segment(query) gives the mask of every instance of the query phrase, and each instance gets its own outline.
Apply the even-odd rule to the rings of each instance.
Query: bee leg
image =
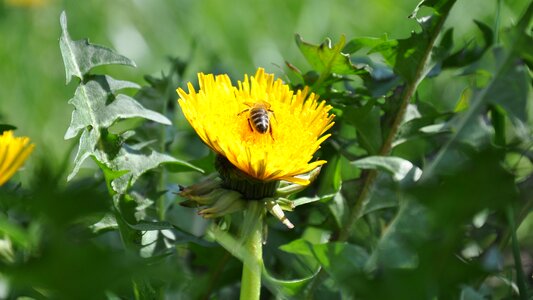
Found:
[[[269,126],[269,132],[271,136],[272,140],[275,140],[273,136],[273,133],[272,126]]]
[[[248,124],[250,128],[251,131],[254,132],[254,130],[250,120],[250,118],[246,119],[248,120]]]
[[[237,114],[237,116],[239,116],[243,113],[248,111],[251,109],[246,109]]]

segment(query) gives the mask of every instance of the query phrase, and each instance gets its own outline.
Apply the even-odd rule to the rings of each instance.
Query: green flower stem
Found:
[[[261,275],[263,263],[262,254],[262,230],[263,222],[262,218],[257,219],[257,216],[262,216],[264,213],[264,204],[260,201],[249,201],[248,208],[246,212],[245,219],[250,218],[254,218],[255,220],[253,227],[248,235],[244,237],[244,252],[249,254],[249,259],[243,260],[243,270],[241,283],[240,300],[260,300],[261,279]],[[246,220],[244,223],[247,224]]]
[[[245,219],[243,223],[248,225],[243,227],[243,240],[238,240],[226,231],[222,230],[216,225],[212,225],[208,232],[211,237],[235,257],[243,262],[243,272],[242,277],[240,299],[252,300],[256,300],[260,299],[261,275],[263,270],[262,247],[262,239],[263,219],[265,212],[265,207],[263,201],[249,201],[247,210],[245,212]]]

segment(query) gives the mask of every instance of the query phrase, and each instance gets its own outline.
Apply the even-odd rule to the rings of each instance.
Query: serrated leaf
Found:
[[[73,41],[68,33],[66,12],[62,11],[60,18],[60,22],[62,30],[62,34],[60,38],[60,46],[66,73],[66,83],[68,84],[74,75],[82,80],[85,79],[85,75],[94,67],[103,65],[116,64],[126,65],[136,67],[135,63],[126,57],[118,54],[111,50],[105,47],[91,44],[86,40],[81,40]]]
[[[387,40],[387,38],[386,37],[382,38],[366,37],[359,37],[351,40],[344,46],[343,51],[345,53],[350,53],[350,54],[358,51],[364,48],[373,48]]]
[[[164,116],[156,112],[146,109],[131,97],[120,94],[115,97],[114,94],[118,91],[127,88],[140,88],[137,84],[126,81],[117,80],[105,75],[90,76],[89,82],[84,83],[80,83],[73,98],[69,100],[69,104],[74,105],[75,109],[72,114],[71,123],[65,135],[65,139],[69,139],[78,135],[79,131],[89,127],[93,130],[97,130],[111,126],[114,122],[120,119],[139,117],[163,124],[168,125],[172,123]]]
[[[329,74],[334,73],[340,75],[349,75],[358,73],[358,69],[352,64],[348,55],[342,52],[345,44],[345,37],[342,36],[337,44],[333,45],[330,39],[326,39],[321,45],[314,45],[303,41],[300,35],[296,35],[296,43],[302,53],[314,70],[324,76],[323,74]]]
[[[106,214],[101,220],[94,224],[88,227],[95,233],[99,233],[111,230],[114,230],[118,228],[118,225],[115,216],[111,214]]]
[[[391,174],[396,181],[401,181],[409,175],[413,177],[412,178],[415,182],[422,175],[422,171],[418,167],[414,165],[409,161],[398,157],[384,156],[369,156],[351,163],[355,166],[364,169],[377,169],[385,171]]]
[[[444,0],[436,1],[433,0],[429,1],[421,1],[417,6],[410,17],[415,18],[418,11],[421,6],[433,7],[434,15],[417,19],[422,31],[418,33],[413,32],[409,38],[398,40],[398,44],[396,50],[396,54],[393,59],[394,71],[408,83],[416,83],[422,79],[430,71],[430,57],[432,46],[442,26],[445,19],[456,0]]]
[[[531,44],[531,37],[525,33],[525,29],[528,25],[533,14],[533,4],[528,7],[526,12],[516,27],[512,28],[505,36],[506,43],[509,49],[495,48],[492,54],[496,63],[495,75],[485,88],[474,92],[467,109],[452,119],[449,123],[452,128],[454,133],[437,154],[435,158],[424,170],[423,178],[429,178],[434,175],[433,173],[443,166],[443,160],[455,151],[452,146],[458,141],[464,138],[472,129],[474,124],[480,124],[480,115],[488,104],[494,104],[499,105],[504,108],[511,117],[510,119],[514,122],[527,119],[526,109],[528,100],[529,88],[529,77],[527,68],[520,55],[524,54],[522,50]]]
[[[182,161],[171,156],[151,150],[146,153],[142,150],[143,146],[135,145],[131,146],[124,144],[113,159],[109,160],[105,152],[98,150],[96,153],[96,158],[104,163],[114,170],[127,170],[127,173],[111,181],[111,184],[114,190],[119,193],[125,193],[129,186],[133,185],[138,178],[144,173],[152,169],[156,168],[162,164],[178,164],[189,167],[192,170],[202,171],[202,170],[184,161]],[[142,143],[141,145],[146,145],[146,143]]]
[[[99,131],[93,130],[84,130],[80,138],[78,149],[76,155],[74,159],[74,166],[71,172],[67,177],[67,181],[70,181],[79,171],[84,161],[89,157],[94,154],[94,150],[99,139],[100,135]]]
[[[480,47],[476,45],[472,46],[467,46],[450,55],[443,60],[442,64],[442,68],[453,68],[462,67],[472,63],[476,61],[481,58],[483,54],[487,51],[492,44],[494,39],[492,29],[487,25],[479,21],[473,20],[481,32],[483,37],[483,45]],[[447,41],[443,39],[443,43]],[[451,38],[451,32],[450,34],[450,40]]]
[[[158,113],[144,108],[131,97],[119,94],[115,98],[114,93],[125,88],[138,88],[137,84],[126,81],[116,80],[108,76],[103,75],[89,76],[88,82],[80,84],[76,90],[75,95],[69,102],[75,106],[72,116],[71,123],[65,134],[65,139],[69,139],[76,136],[82,131],[78,150],[75,158],[73,171],[68,176],[69,181],[76,175],[85,159],[94,154],[96,147],[100,140],[101,136],[101,130],[109,127],[118,120],[129,118],[144,118],[167,125],[171,123],[166,117]],[[112,102],[108,103],[110,99]]]

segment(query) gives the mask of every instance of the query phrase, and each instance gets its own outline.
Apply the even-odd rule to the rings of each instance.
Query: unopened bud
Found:
[[[222,191],[222,192],[212,206],[211,206],[200,211],[198,214],[203,217],[208,219],[211,218],[215,218],[219,217],[239,211],[244,209],[247,203],[241,198],[241,194],[235,191],[218,189]]]
[[[290,221],[285,215],[281,207],[276,201],[272,200],[266,200],[265,203],[267,210],[274,216],[290,229],[294,228],[294,226]]]

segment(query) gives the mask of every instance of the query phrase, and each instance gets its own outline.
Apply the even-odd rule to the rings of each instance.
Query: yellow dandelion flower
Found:
[[[306,173],[327,162],[323,160],[313,160],[314,153],[320,148],[320,144],[331,135],[325,133],[333,124],[333,115],[328,113],[331,107],[323,101],[318,102],[318,95],[309,92],[307,88],[294,92],[280,79],[275,79],[273,74],[267,74],[260,67],[254,76],[247,76],[234,87],[227,75],[199,74],[199,88],[197,92],[192,84],[188,84],[188,93],[179,87],[177,91],[180,97],[178,101],[186,118],[203,141],[218,154],[224,157],[234,166],[249,176],[262,182],[285,180],[303,185],[309,184],[309,180],[297,176]]]
[[[34,148],[34,145],[30,143],[29,137],[14,137],[14,136],[12,131],[5,131],[0,137],[0,185],[4,184],[22,165]]]

